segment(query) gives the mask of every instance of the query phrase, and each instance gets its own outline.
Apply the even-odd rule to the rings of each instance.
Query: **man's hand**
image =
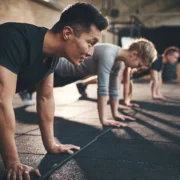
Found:
[[[61,144],[55,144],[52,149],[47,152],[49,153],[56,154],[60,153],[64,153],[73,154],[74,152],[73,153],[72,149],[79,150],[81,149],[79,148],[81,147],[70,144],[63,144],[65,145]]]
[[[128,126],[124,123],[113,120],[104,120],[102,123],[103,126],[109,126],[120,127],[124,127]]]
[[[30,176],[29,173],[31,173],[38,177],[41,177],[41,175],[38,169],[35,169],[26,165],[22,164],[18,162],[14,162],[16,163],[13,163],[7,167],[7,180],[12,180],[10,179],[17,180],[30,180]]]

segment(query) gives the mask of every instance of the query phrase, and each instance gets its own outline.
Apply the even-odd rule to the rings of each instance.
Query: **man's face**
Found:
[[[166,56],[167,60],[167,61],[169,64],[173,64],[176,63],[179,57],[179,53],[175,52],[170,54],[169,54]]]
[[[69,38],[66,42],[64,48],[65,55],[68,60],[73,64],[77,66],[78,66],[88,57],[93,55],[94,49],[94,45],[98,42],[100,37],[101,31],[96,28],[96,27],[92,25],[89,32],[82,32],[79,37],[76,37],[73,32]]]

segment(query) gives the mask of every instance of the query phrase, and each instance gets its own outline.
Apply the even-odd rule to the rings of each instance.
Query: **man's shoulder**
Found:
[[[3,33],[16,33],[14,32],[23,33],[31,33],[31,32],[33,33],[34,32],[47,31],[47,28],[43,27],[39,27],[33,24],[24,23],[10,22],[6,22],[8,23],[0,24],[0,32]]]
[[[22,27],[20,28],[25,27],[37,27],[38,29],[38,26],[31,24],[26,23],[12,22],[5,22],[7,23],[0,24],[0,29],[4,28],[8,29],[6,28],[15,28]]]

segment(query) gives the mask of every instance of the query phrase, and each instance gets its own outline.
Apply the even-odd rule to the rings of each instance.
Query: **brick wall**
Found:
[[[52,9],[42,5],[34,2],[30,0],[0,0],[0,23],[9,22],[22,22],[31,23],[40,26],[44,26],[49,28],[59,19],[60,15],[61,12]]]

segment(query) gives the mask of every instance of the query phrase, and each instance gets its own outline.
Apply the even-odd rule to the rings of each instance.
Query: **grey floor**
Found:
[[[75,84],[72,84],[62,88],[57,88],[54,90],[55,94],[56,107],[55,118],[55,123],[54,127],[56,140],[62,143],[73,143],[81,146],[82,151],[76,152],[74,156],[64,154],[58,155],[53,155],[47,154],[43,146],[37,122],[36,108],[33,106],[24,108],[18,94],[14,99],[14,108],[17,122],[16,131],[16,142],[21,162],[39,168],[44,179],[55,180],[180,180],[180,84],[164,84],[162,91],[171,98],[167,101],[153,101],[150,97],[149,83],[135,83],[133,96],[134,102],[139,103],[141,107],[128,111],[121,112],[133,116],[137,119],[135,122],[127,122],[128,127],[124,128],[103,128],[99,122],[96,101],[96,85],[89,86],[87,90],[89,97],[88,99],[80,99]],[[5,171],[0,157],[0,180],[3,179]],[[111,118],[110,107],[107,110],[108,118]]]

